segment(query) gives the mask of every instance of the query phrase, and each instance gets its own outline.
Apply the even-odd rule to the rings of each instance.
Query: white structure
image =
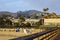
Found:
[[[31,26],[35,24],[37,21],[38,23],[40,19],[25,19],[25,22],[22,23],[27,23],[28,21],[31,25]]]
[[[31,34],[32,34],[31,30],[27,29],[23,29],[23,30],[26,35]]]
[[[60,22],[60,19],[54,19],[56,18],[52,19],[44,19],[44,25],[48,25],[52,24],[57,25],[58,24],[59,26]]]
[[[26,19],[27,22],[37,22],[41,19]]]
[[[22,20],[19,19],[16,19],[12,18],[14,19],[9,19],[14,23],[18,23]]]

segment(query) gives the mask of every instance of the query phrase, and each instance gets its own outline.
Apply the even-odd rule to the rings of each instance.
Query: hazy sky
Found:
[[[0,11],[8,11],[12,12],[21,11],[30,10],[34,9],[32,10],[37,10],[42,11],[43,8],[48,7],[49,8],[49,12],[57,12],[55,13],[60,14],[60,0],[0,0]]]

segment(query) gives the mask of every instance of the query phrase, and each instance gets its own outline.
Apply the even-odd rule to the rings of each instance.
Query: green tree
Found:
[[[26,27],[30,27],[31,25],[28,21],[26,24]]]
[[[20,19],[23,23],[25,20],[25,16],[21,16]]]
[[[43,8],[44,13],[45,12],[49,10],[49,8]]]
[[[0,17],[0,27],[4,27],[4,21],[2,17]]]
[[[12,23],[9,19],[2,17],[0,17],[0,27],[4,28],[7,27],[11,26],[12,24]]]
[[[11,15],[9,14],[3,14],[2,17],[4,18],[11,17]]]
[[[12,22],[8,19],[7,18],[5,22],[6,26],[7,27],[11,27],[12,26]]]

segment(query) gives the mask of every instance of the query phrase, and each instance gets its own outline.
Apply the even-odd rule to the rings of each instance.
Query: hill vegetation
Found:
[[[55,13],[55,12],[50,13],[46,12],[50,9],[47,8],[45,8],[44,7],[43,12],[35,10],[23,11],[19,11],[15,13],[5,11],[1,11],[0,14],[0,27],[3,28],[8,28],[21,27],[30,27],[31,25],[29,22],[25,24],[22,22],[25,22],[26,19],[35,19],[48,18],[60,18],[60,16]],[[41,26],[39,25],[43,23],[39,23],[42,22],[40,21],[34,24],[37,25],[34,27]],[[19,20],[17,22],[13,22],[13,20]]]

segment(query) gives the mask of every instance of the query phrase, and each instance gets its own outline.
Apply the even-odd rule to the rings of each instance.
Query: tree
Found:
[[[22,15],[19,19],[22,21],[20,22],[24,22],[25,20],[25,16]]]
[[[8,27],[11,26],[12,26],[12,22],[8,19],[6,19],[5,23],[7,28],[8,25]]]
[[[48,8],[43,8],[44,14],[45,14],[43,18],[49,18],[49,15],[48,17],[49,13],[47,11],[50,9]]]
[[[26,27],[30,27],[31,25],[28,21],[26,24]]]
[[[4,21],[2,17],[0,17],[0,27],[4,27]]]
[[[22,23],[21,24],[20,26],[22,27],[26,27],[26,24]]]
[[[49,10],[49,8],[43,8],[44,13],[45,12]]]
[[[12,26],[12,22],[8,19],[3,17],[0,17],[0,27],[4,28],[7,27]]]
[[[11,17],[11,15],[9,14],[3,14],[2,17],[4,18]]]
[[[31,20],[33,17],[34,19],[33,15],[30,15]]]

